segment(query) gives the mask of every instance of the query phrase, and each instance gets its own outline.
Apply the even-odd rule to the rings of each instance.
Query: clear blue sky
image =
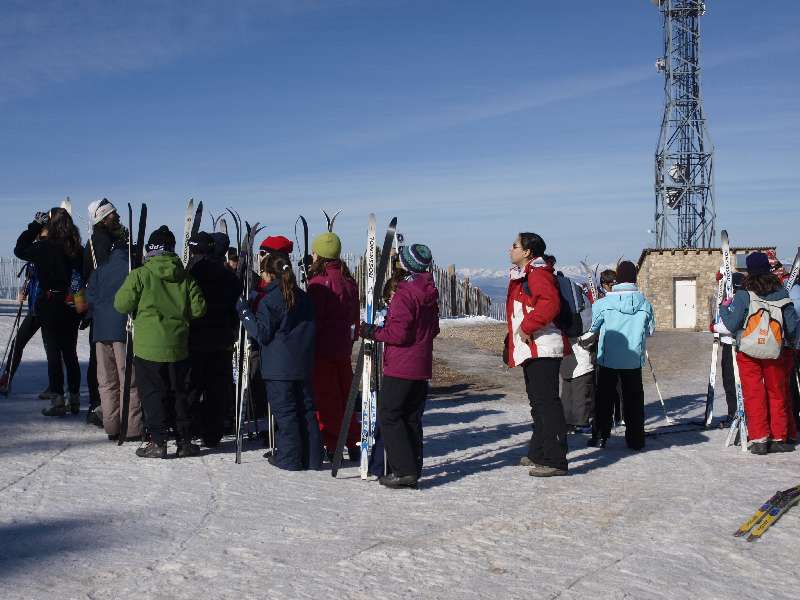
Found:
[[[337,228],[347,249],[361,249],[370,210],[384,223],[395,214],[408,240],[429,243],[440,263],[499,270],[507,265],[507,249],[517,230],[540,232],[562,264],[633,257],[652,243],[653,159],[662,110],[663,78],[652,65],[661,52],[660,15],[648,0],[604,2],[472,1],[384,1],[92,2],[80,2],[4,1],[0,7],[0,238],[5,256],[36,209],[45,209],[69,194],[82,216],[89,201],[106,196],[121,208],[129,201],[149,203],[151,229],[163,222],[178,230],[187,197],[201,198],[214,213],[231,204],[252,221],[264,221],[270,234],[288,233],[299,211],[306,215],[317,233],[324,223],[319,208],[344,209]],[[710,0],[702,22],[705,104],[714,143],[718,228],[728,228],[733,244],[778,244],[780,256],[794,256],[800,221],[800,4],[787,1]]]

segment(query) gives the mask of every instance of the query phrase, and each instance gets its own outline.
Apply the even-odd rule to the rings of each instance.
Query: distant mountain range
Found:
[[[481,268],[472,269],[470,268],[457,269],[458,276],[462,278],[469,277],[471,285],[478,287],[494,301],[505,301],[508,285],[508,270],[496,270]],[[569,277],[574,279],[579,282],[585,282],[586,279],[585,274],[581,266],[569,265],[557,265],[557,270],[559,270]],[[599,265],[598,272],[610,267],[605,265]]]

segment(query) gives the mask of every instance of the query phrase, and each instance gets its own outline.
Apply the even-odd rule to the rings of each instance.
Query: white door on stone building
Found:
[[[674,279],[675,316],[675,328],[682,329],[696,328],[697,319],[696,312],[696,279]]]

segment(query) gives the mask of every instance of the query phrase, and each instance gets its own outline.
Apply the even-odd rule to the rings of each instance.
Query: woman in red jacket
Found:
[[[385,343],[383,363],[384,374],[380,401],[379,422],[388,458],[389,474],[379,479],[380,484],[391,488],[416,487],[422,468],[422,415],[432,371],[433,340],[439,332],[438,293],[430,269],[432,258],[429,247],[419,244],[401,246],[399,250],[400,269],[393,276],[398,282],[383,328],[361,323],[361,336]]]
[[[359,324],[359,298],[357,285],[346,265],[340,260],[341,242],[335,233],[327,232],[317,236],[312,243],[312,249],[314,261],[309,270],[308,292],[314,305],[316,326],[316,335],[313,376],[314,396],[321,434],[327,454],[331,458],[335,449],[353,376],[351,363],[354,329]],[[360,460],[359,431],[355,416],[353,416],[346,441],[349,459]]]
[[[535,233],[520,233],[510,248],[511,271],[506,305],[508,328],[505,351],[508,367],[522,366],[533,422],[533,430],[527,454],[521,461],[521,465],[532,466],[529,475],[543,477],[567,474],[567,458],[566,423],[559,395],[559,371],[562,357],[571,352],[569,342],[554,322],[560,311],[560,296],[552,267],[542,259],[547,246],[543,239]]]

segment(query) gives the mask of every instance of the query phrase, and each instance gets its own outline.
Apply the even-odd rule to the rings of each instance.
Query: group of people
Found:
[[[624,424],[626,446],[635,451],[645,448],[643,370],[647,360],[646,339],[656,330],[652,306],[637,287],[637,266],[626,260],[602,272],[596,299],[587,287],[571,282],[574,306],[583,333],[568,336],[560,322],[566,300],[555,270],[555,257],[546,254],[546,243],[535,233],[520,233],[510,248],[511,273],[506,305],[508,329],[503,356],[508,367],[521,366],[531,407],[533,430],[526,454],[519,463],[530,468],[530,476],[547,477],[568,474],[567,432],[585,429],[591,433],[587,445],[604,448],[615,424]],[[747,448],[754,454],[794,451],[800,418],[800,392],[798,384],[798,344],[800,337],[800,285],[796,283],[789,291],[784,285],[788,275],[774,257],[757,251],[747,256],[747,274],[733,273],[734,295],[719,306],[719,319],[710,324],[710,331],[721,335],[723,380],[728,411],[720,426],[729,426],[739,410],[738,400],[741,396],[748,431]]]
[[[223,232],[199,232],[189,240],[189,260],[185,266],[176,252],[176,238],[166,225],[151,232],[144,249],[132,249],[144,258],[141,267],[129,269],[129,235],[112,203],[105,198],[88,206],[92,231],[84,249],[69,212],[61,207],[38,213],[18,239],[14,253],[30,264],[27,291],[31,323],[21,326],[15,352],[3,381],[7,393],[24,346],[40,325],[47,356],[48,386],[40,397],[50,401],[42,415],[56,417],[80,413],[81,373],[76,349],[79,327],[89,327],[90,344],[88,421],[103,427],[110,440],[142,441],[135,454],[143,458],[166,458],[168,439],[175,438],[178,458],[198,455],[201,445],[214,448],[234,427],[234,349],[241,323],[248,334],[241,352],[249,352],[253,366],[249,374],[253,415],[264,414],[267,402],[275,421],[275,450],[266,454],[271,465],[288,470],[318,469],[335,450],[353,377],[351,362],[354,342],[360,337],[384,343],[379,429],[382,444],[374,473],[387,488],[416,487],[422,468],[422,414],[432,372],[433,340],[438,333],[438,295],[431,272],[432,254],[423,244],[401,245],[383,295],[388,307],[382,326],[361,322],[358,285],[340,257],[342,240],[332,231],[314,238],[310,264],[304,264],[304,280],[298,283],[290,256],[294,244],[284,236],[269,236],[261,244],[251,274],[239,268],[239,255]],[[126,386],[126,336],[131,329],[133,352],[126,431],[121,430],[122,399]],[[354,416],[345,441],[349,460],[360,460],[360,429]],[[246,278],[252,282],[250,295],[242,295]],[[67,371],[66,394],[63,372]]]
[[[266,454],[271,465],[288,470],[319,469],[335,450],[354,376],[352,369],[353,344],[359,337],[384,343],[377,447],[371,469],[388,488],[416,487],[422,472],[422,417],[432,371],[433,340],[439,332],[438,293],[431,273],[432,255],[427,245],[400,245],[392,275],[382,293],[388,310],[382,326],[361,322],[358,285],[340,257],[342,240],[331,231],[313,239],[311,261],[303,265],[304,280],[298,283],[291,259],[294,244],[284,236],[269,236],[260,244],[255,272],[244,272],[225,232],[198,232],[188,241],[189,259],[186,265],[176,253],[176,238],[166,225],[152,231],[144,248],[129,249],[130,237],[112,203],[105,198],[88,206],[93,231],[85,247],[67,209],[39,212],[18,239],[14,254],[27,262],[28,314],[19,328],[14,351],[0,385],[7,392],[26,342],[41,328],[48,364],[48,387],[40,397],[51,402],[41,413],[51,417],[79,413],[81,374],[76,348],[79,328],[88,326],[90,340],[88,421],[103,427],[109,439],[142,440],[137,457],[166,459],[168,438],[175,437],[178,458],[198,455],[201,446],[214,447],[234,428],[234,351],[241,322],[254,368],[249,372],[253,415],[263,414],[267,403],[275,420],[275,450]],[[537,478],[568,474],[567,431],[586,427],[590,446],[605,447],[614,423],[625,423],[625,444],[635,452],[645,448],[643,372],[647,338],[656,329],[652,307],[637,286],[637,266],[627,260],[600,274],[600,289],[591,291],[555,271],[555,260],[540,235],[523,231],[511,245],[504,360],[509,367],[522,367],[534,429],[522,462]],[[793,450],[797,439],[798,406],[792,406],[791,386],[796,380],[796,345],[800,307],[800,285],[788,293],[767,256],[757,251],[747,257],[747,276],[735,275],[736,293],[719,307],[720,319],[710,326],[723,339],[723,371],[729,418],[734,418],[738,406],[732,366],[735,352],[749,431],[749,451],[758,454]],[[360,430],[355,416],[345,429],[348,459],[360,461]],[[132,330],[133,361],[126,386],[126,339]],[[143,266],[130,270],[130,252],[142,255]],[[130,395],[127,420],[120,414],[126,387]]]
[[[508,328],[504,356],[509,367],[521,366],[531,407],[533,430],[526,455],[520,461],[522,465],[531,467],[529,475],[540,477],[560,476],[568,473],[567,448],[568,427],[591,427],[589,445],[604,447],[611,432],[615,404],[621,400],[627,447],[640,451],[645,445],[644,416],[644,397],[641,372],[645,357],[646,337],[653,333],[655,326],[652,307],[636,286],[637,267],[628,261],[621,262],[615,272],[603,272],[606,285],[604,297],[594,298],[583,288],[571,281],[567,293],[580,295],[582,310],[574,315],[582,325],[569,336],[560,322],[565,300],[555,272],[555,257],[546,254],[546,242],[536,233],[523,232],[515,239],[510,250],[511,271],[506,305]]]

